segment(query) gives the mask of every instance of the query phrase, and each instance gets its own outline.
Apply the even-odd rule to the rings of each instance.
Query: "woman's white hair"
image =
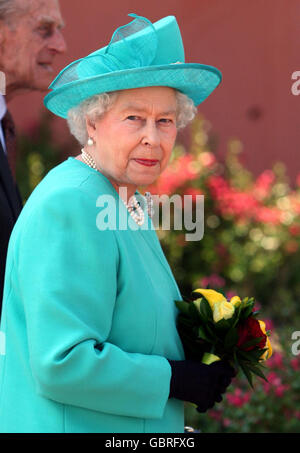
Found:
[[[67,120],[68,125],[71,133],[83,147],[86,144],[88,139],[88,135],[86,127],[86,118],[93,122],[100,118],[103,114],[109,110],[116,98],[118,93],[117,91],[114,92],[104,93],[90,97],[77,106],[69,110]],[[192,100],[182,93],[176,90],[177,110],[176,126],[178,130],[184,128],[188,123],[192,121],[196,114],[197,110]]]

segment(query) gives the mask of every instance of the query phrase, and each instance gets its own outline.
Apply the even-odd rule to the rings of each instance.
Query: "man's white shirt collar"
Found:
[[[0,94],[0,120],[1,122],[5,114],[7,109],[6,102],[4,96]]]

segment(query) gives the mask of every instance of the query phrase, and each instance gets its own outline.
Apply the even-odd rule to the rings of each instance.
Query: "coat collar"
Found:
[[[6,155],[4,152],[1,142],[0,143],[0,185],[2,186],[14,216],[16,220],[22,208],[22,203],[20,195],[17,187],[14,182],[13,178],[8,162]]]

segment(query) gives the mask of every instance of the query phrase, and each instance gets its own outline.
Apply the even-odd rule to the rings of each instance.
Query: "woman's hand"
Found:
[[[173,397],[178,399],[196,404],[198,412],[202,413],[213,407],[215,403],[222,401],[222,395],[230,384],[232,379],[237,374],[228,362],[222,361],[218,361],[208,365],[193,360],[176,361],[168,360],[171,366],[172,372],[170,387],[170,393],[169,397]]]

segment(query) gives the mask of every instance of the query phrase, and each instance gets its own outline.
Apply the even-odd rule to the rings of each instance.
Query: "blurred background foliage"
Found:
[[[72,139],[64,144],[63,149],[56,142],[54,138],[53,125],[53,116],[50,112],[46,111],[41,116],[39,124],[33,124],[24,132],[18,134],[18,155],[16,169],[16,176],[21,195],[25,202],[37,185],[50,170],[64,160],[69,156],[74,154],[74,144]]]
[[[220,404],[204,415],[199,415],[191,405],[186,404],[186,423],[204,432],[300,432],[300,358],[291,354],[291,334],[300,328],[300,246],[300,172],[294,187],[290,183],[284,165],[279,161],[256,177],[242,163],[243,144],[237,139],[229,140],[225,154],[221,159],[217,151],[217,136],[209,122],[199,114],[175,148],[169,165],[154,185],[148,188],[153,194],[182,195],[192,195],[195,210],[197,195],[204,195],[204,235],[201,241],[186,241],[186,231],[171,230],[167,231],[157,230],[164,251],[183,295],[189,296],[191,291],[197,287],[213,288],[229,297],[234,295],[254,297],[262,313],[261,319],[267,319],[267,327],[272,329],[271,341],[274,349],[273,357],[266,362],[269,385],[258,378],[255,392],[249,390],[246,383],[238,377]],[[77,151],[72,139],[62,147],[55,144],[51,126],[52,116],[46,113],[39,124],[19,136],[19,155],[17,169],[17,176],[22,196],[26,200],[34,188],[49,170]]]

